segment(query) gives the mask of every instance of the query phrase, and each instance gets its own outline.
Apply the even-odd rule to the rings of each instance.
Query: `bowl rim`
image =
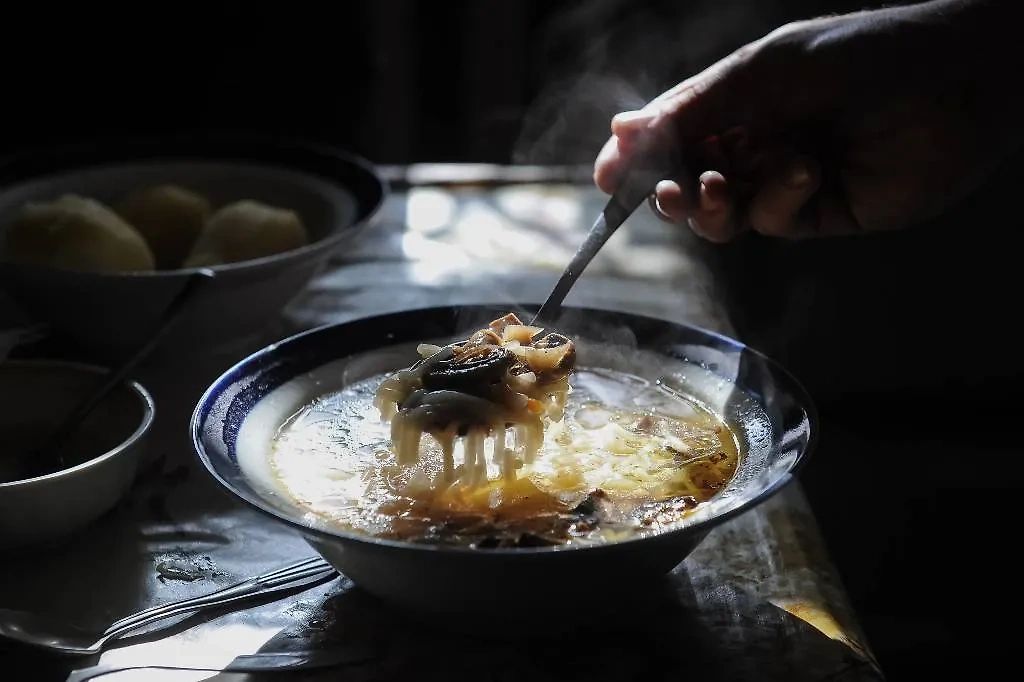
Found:
[[[57,272],[64,276],[103,279],[167,279],[188,276],[202,269],[210,269],[219,274],[238,270],[255,268],[332,249],[344,240],[353,236],[372,223],[391,194],[390,184],[374,163],[354,153],[325,144],[284,139],[274,140],[260,136],[210,135],[203,138],[173,136],[129,140],[133,142],[169,143],[177,139],[209,139],[215,143],[223,141],[250,142],[255,145],[272,143],[294,149],[330,157],[363,174],[376,185],[380,196],[360,215],[358,210],[353,222],[311,243],[276,254],[225,264],[185,268],[104,273],[72,270],[60,270],[41,265],[0,262],[3,268],[42,273]],[[233,158],[229,156],[214,154],[207,156],[195,153],[176,154],[167,152],[156,154],[88,162],[36,174],[11,183],[0,183],[0,194],[32,183],[43,182],[48,178],[117,167],[148,166],[163,163],[205,163],[243,167],[259,167],[284,171],[344,190],[349,188],[335,180],[304,168],[266,160]],[[94,148],[93,144],[67,144],[47,151],[56,155]],[[32,152],[22,152],[0,158],[0,168],[26,156]]]
[[[305,339],[328,329],[342,327],[357,321],[370,321],[396,315],[435,312],[456,308],[490,309],[502,306],[482,303],[462,306],[438,305],[412,308],[376,315],[364,315],[342,322],[323,325],[291,335],[252,353],[225,370],[210,384],[199,399],[189,421],[189,430],[194,450],[207,473],[215,480],[223,491],[254,509],[297,531],[304,536],[312,536],[327,542],[357,542],[385,550],[399,550],[434,554],[453,554],[483,557],[525,557],[558,553],[622,551],[642,543],[647,544],[681,536],[700,536],[770,499],[795,479],[798,472],[816,449],[819,437],[820,421],[817,409],[809,393],[788,369],[764,353],[722,333],[692,324],[667,320],[647,315],[610,309],[565,305],[563,309],[577,312],[622,315],[651,323],[685,328],[711,338],[737,351],[749,353],[764,362],[788,384],[787,388],[797,400],[805,415],[808,425],[806,445],[798,453],[786,471],[754,496],[729,510],[684,526],[644,536],[587,546],[554,546],[519,548],[495,548],[484,551],[466,546],[431,545],[381,538],[306,524],[276,509],[257,494],[249,495],[236,488],[217,471],[202,441],[202,414],[204,406],[211,404],[244,366],[265,357],[285,345],[299,344]]]
[[[143,412],[141,421],[132,434],[109,450],[72,467],[61,469],[45,475],[5,482],[0,482],[0,493],[7,490],[41,484],[67,476],[76,474],[96,466],[121,454],[137,443],[151,428],[155,420],[156,407],[154,399],[148,390],[135,380],[126,380],[120,384],[127,387],[142,402]],[[46,368],[79,372],[101,376],[109,372],[108,368],[92,364],[72,361],[37,359],[0,360],[0,366],[17,366],[33,368]]]

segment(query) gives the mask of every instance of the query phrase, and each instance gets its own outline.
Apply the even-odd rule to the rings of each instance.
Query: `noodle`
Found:
[[[517,469],[533,462],[544,441],[544,419],[561,420],[576,356],[574,343],[565,336],[522,323],[514,314],[507,314],[472,334],[467,340],[442,347],[422,343],[417,350],[422,358],[410,368],[399,370],[382,382],[373,400],[383,420],[390,421],[392,443],[398,464],[408,466],[419,462],[422,437],[427,433],[439,443],[445,456],[442,475],[446,483],[458,482],[472,488],[487,482],[485,441],[493,438],[493,459],[505,481],[515,481]],[[463,465],[455,468],[453,457],[455,442],[461,437],[463,444]]]

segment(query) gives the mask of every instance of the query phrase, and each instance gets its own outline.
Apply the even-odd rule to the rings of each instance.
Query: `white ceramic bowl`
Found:
[[[138,383],[126,382],[111,392],[94,410],[69,439],[63,450],[71,467],[45,475],[10,482],[8,475],[20,468],[15,461],[18,454],[36,446],[102,377],[105,370],[94,366],[54,361],[8,361],[0,363],[0,394],[4,403],[0,415],[0,551],[52,541],[87,526],[114,507],[133,482],[155,415],[154,403],[149,393]]]
[[[225,344],[257,335],[309,282],[337,249],[342,249],[374,215],[387,189],[370,163],[335,150],[247,138],[179,139],[74,147],[47,153],[14,157],[0,164],[0,236],[18,210],[28,201],[54,199],[65,193],[74,193],[111,203],[133,189],[165,183],[176,183],[207,196],[214,205],[247,198],[297,211],[312,236],[310,245],[273,256],[213,267],[216,279],[163,343],[179,352]],[[44,324],[90,350],[121,352],[140,344],[193,270],[185,269],[109,275],[62,271],[49,268],[0,263],[0,287],[30,320]]]

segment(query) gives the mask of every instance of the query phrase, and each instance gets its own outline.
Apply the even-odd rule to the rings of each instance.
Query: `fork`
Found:
[[[320,557],[312,557],[248,579],[205,595],[152,607],[113,622],[101,635],[30,612],[0,609],[0,636],[33,646],[69,655],[89,656],[100,652],[109,641],[162,620],[185,613],[204,611],[273,591],[296,587],[302,585],[311,586],[337,575],[336,570]]]

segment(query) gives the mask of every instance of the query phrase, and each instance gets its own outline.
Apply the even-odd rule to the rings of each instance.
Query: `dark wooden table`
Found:
[[[0,607],[38,609],[82,623],[104,624],[148,605],[206,592],[313,552],[296,534],[229,500],[201,472],[186,437],[186,421],[197,398],[216,374],[259,346],[302,329],[374,313],[441,304],[542,301],[603,202],[603,196],[569,172],[555,182],[524,169],[432,166],[388,170],[397,188],[374,223],[355,244],[348,245],[267,332],[265,337],[191,358],[187,366],[150,366],[141,378],[157,398],[159,415],[148,464],[126,501],[87,532],[51,548],[9,557],[0,566]],[[649,619],[596,631],[587,624],[595,604],[584,595],[538,618],[581,618],[581,633],[552,640],[497,641],[452,634],[391,612],[343,579],[279,600],[202,622],[186,620],[73,665],[6,646],[7,659],[35,666],[39,673],[16,679],[65,679],[71,667],[97,672],[105,666],[195,666],[219,668],[243,655],[297,652],[330,657],[334,669],[287,674],[291,679],[322,680],[472,679],[477,680],[674,680],[698,676],[706,680],[874,680],[883,679],[835,573],[798,482],[768,502],[716,530],[672,575]],[[644,313],[730,333],[731,329],[716,300],[708,273],[678,231],[654,218],[645,208],[635,215],[592,264],[566,302]],[[104,682],[135,680],[261,679],[259,674],[134,670],[100,676]]]

